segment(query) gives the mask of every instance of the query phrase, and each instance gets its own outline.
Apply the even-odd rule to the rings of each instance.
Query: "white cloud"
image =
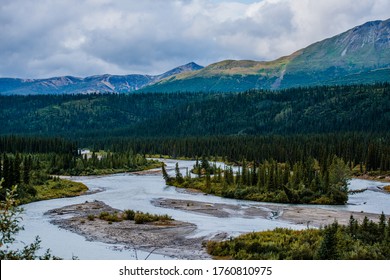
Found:
[[[370,20],[386,19],[390,10],[390,1],[386,0],[242,0],[172,0],[160,1],[150,0],[136,1],[92,0],[83,1],[75,0],[64,1],[26,0],[2,0],[0,4],[0,28],[1,32],[0,57],[0,76],[35,77],[47,77],[57,75],[67,75],[84,76],[105,73],[119,74],[138,73],[160,73],[179,65],[192,61],[205,65],[227,58],[239,59],[271,60],[291,53],[316,41],[332,36]]]

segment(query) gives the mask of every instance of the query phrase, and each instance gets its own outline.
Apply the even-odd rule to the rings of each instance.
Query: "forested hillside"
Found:
[[[149,94],[123,95],[99,95],[25,96],[0,96],[0,110],[1,134],[25,134],[49,136],[63,136],[89,144],[98,139],[109,137],[143,137],[233,135],[295,134],[347,132],[384,133],[390,126],[390,84],[369,85],[299,88],[277,91],[256,90],[239,93],[215,93],[211,94],[199,93]]]

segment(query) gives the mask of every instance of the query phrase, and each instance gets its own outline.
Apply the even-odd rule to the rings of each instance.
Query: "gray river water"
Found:
[[[266,207],[270,204],[222,198],[209,195],[182,192],[173,187],[166,186],[161,174],[140,175],[130,174],[116,174],[116,175],[96,177],[75,177],[71,179],[83,183],[92,191],[103,190],[97,193],[71,198],[66,198],[37,202],[24,205],[23,223],[25,230],[18,235],[18,246],[22,246],[23,242],[31,243],[37,235],[42,239],[42,248],[50,248],[54,255],[67,259],[76,256],[80,259],[96,260],[101,259],[111,260],[120,259],[143,259],[150,253],[146,252],[135,251],[124,246],[88,241],[82,236],[60,228],[50,223],[50,216],[43,214],[49,210],[73,204],[82,203],[86,201],[100,200],[111,206],[122,210],[130,209],[159,214],[169,214],[175,219],[193,223],[197,225],[197,229],[193,236],[212,236],[221,232],[226,232],[233,236],[247,232],[266,230],[278,227],[301,228],[305,227],[279,221],[260,218],[217,218],[205,214],[184,212],[180,210],[161,208],[152,205],[151,200],[160,198],[191,200],[214,203],[222,203],[245,206]],[[365,180],[351,179],[349,189],[360,189],[367,188],[367,191],[350,196],[348,204],[343,206],[328,206],[308,205],[304,207],[317,207],[353,211],[362,211],[370,213],[381,213],[390,214],[390,195],[378,191],[378,187],[386,185],[386,183]],[[194,161],[178,161],[184,173],[185,168],[190,168],[194,165]],[[166,160],[167,170],[173,174],[176,161],[172,160]],[[153,254],[148,259],[169,259],[165,256]]]

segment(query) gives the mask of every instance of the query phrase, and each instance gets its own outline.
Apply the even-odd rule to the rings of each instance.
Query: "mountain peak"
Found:
[[[172,76],[180,74],[186,73],[203,69],[203,66],[201,66],[193,62],[191,62],[184,65],[179,66],[162,74],[157,76],[156,82],[169,77]]]
[[[360,44],[362,48],[363,46],[372,43],[375,47],[384,48],[388,48],[390,45],[390,19],[384,21],[372,21],[356,27],[340,35],[345,34],[351,42],[349,43]]]
[[[190,62],[182,66],[183,67],[189,68],[193,70],[199,70],[203,68],[203,66],[201,66],[194,62]]]

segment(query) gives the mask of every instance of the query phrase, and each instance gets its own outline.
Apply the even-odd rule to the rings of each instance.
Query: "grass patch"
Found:
[[[49,179],[44,184],[35,186],[33,187],[36,191],[36,195],[32,196],[24,197],[20,202],[24,204],[36,201],[46,200],[59,198],[70,197],[78,196],[83,194],[89,189],[84,184],[67,180],[61,179]]]
[[[169,221],[173,220],[171,216],[165,215],[161,215],[146,213],[138,211],[130,210],[126,210],[120,213],[116,212],[112,212],[110,213],[105,211],[100,213],[98,216],[99,219],[107,221],[111,224],[111,223],[116,222],[120,222],[124,220],[132,220],[137,224],[142,224],[154,222],[159,222],[163,224]]]

